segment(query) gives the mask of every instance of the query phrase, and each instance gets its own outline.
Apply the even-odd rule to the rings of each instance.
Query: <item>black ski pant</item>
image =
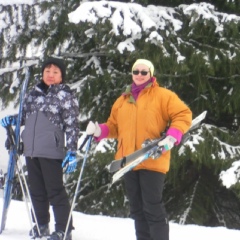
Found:
[[[136,235],[137,240],[169,240],[169,226],[165,209],[163,203],[162,199],[162,195],[165,177],[165,174],[158,172],[151,171],[147,170],[140,170],[136,171],[131,171],[125,174],[124,179],[126,192],[129,200],[130,206],[130,217],[134,219]]]
[[[63,184],[63,174],[61,165],[63,160],[42,158],[33,157],[35,158],[26,157],[26,161],[27,167],[30,193],[37,220],[39,225],[48,224],[50,220],[49,207],[51,205],[53,210],[55,221],[55,231],[65,231],[70,211],[70,206],[67,193]],[[72,218],[68,229],[71,230],[73,229],[72,222]]]

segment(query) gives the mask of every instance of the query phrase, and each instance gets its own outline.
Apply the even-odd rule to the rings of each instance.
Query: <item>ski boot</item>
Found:
[[[64,234],[66,234],[62,231],[57,231],[53,232],[48,238],[47,236],[47,240],[63,240],[64,238]],[[68,232],[66,236],[65,240],[72,240],[72,236],[71,232]]]
[[[44,224],[46,225],[39,225],[40,235],[39,234],[37,227],[37,225],[36,225],[30,230],[29,235],[30,235],[32,239],[44,237],[42,236],[49,236],[50,232],[49,233],[49,228],[48,224]]]

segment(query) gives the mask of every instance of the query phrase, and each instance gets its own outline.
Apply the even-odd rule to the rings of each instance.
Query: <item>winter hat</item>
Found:
[[[56,66],[60,68],[62,76],[62,81],[63,83],[66,77],[66,68],[65,64],[63,60],[59,58],[49,57],[49,58],[45,60],[42,66],[42,75],[43,73],[43,72],[46,66],[50,64],[56,65]]]
[[[151,61],[144,59],[137,59],[135,63],[133,65],[132,70],[134,69],[136,65],[142,64],[146,65],[149,69],[152,77],[154,73],[154,67]]]

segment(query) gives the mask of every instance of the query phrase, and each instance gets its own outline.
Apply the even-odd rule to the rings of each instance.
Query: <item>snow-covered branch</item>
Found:
[[[88,23],[91,28],[91,35],[87,36],[91,38],[99,32],[92,30],[92,25],[101,24],[105,24],[108,20],[112,27],[107,34],[113,34],[117,37],[119,35],[117,48],[121,53],[125,50],[132,52],[135,48],[134,44],[136,40],[141,39],[156,45],[161,46],[165,56],[171,56],[170,52],[174,50],[178,62],[184,61],[185,57],[179,50],[179,44],[189,45],[191,41],[197,43],[200,47],[217,48],[215,45],[203,44],[193,39],[189,40],[188,38],[194,35],[194,28],[197,23],[202,22],[206,25],[213,22],[212,30],[215,34],[215,38],[219,38],[219,41],[223,41],[225,32],[229,23],[233,22],[236,24],[240,24],[240,19],[237,15],[218,12],[216,11],[214,6],[207,3],[203,3],[187,5],[181,5],[175,8],[155,6],[151,5],[144,7],[138,4],[132,3],[125,3],[106,1],[99,1],[95,2],[84,2],[74,11],[68,14],[70,22],[81,25],[84,23]],[[217,49],[228,57],[229,52],[224,49]],[[170,46],[171,50],[167,49],[163,44],[170,42]],[[189,19],[189,26],[186,26],[186,19]],[[186,33],[185,29],[189,28]],[[233,49],[234,45],[230,45]],[[200,51],[196,48],[196,52]]]

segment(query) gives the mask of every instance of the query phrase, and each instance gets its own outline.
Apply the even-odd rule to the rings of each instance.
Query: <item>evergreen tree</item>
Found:
[[[229,190],[222,186],[219,176],[222,171],[228,169],[234,161],[239,160],[239,122],[240,34],[239,35],[240,19],[237,15],[231,15],[239,6],[238,1],[211,1],[197,4],[197,1],[168,1],[167,6],[163,7],[166,1],[134,1],[134,4],[121,2],[85,2],[81,4],[82,12],[78,22],[71,21],[71,16],[79,6],[77,0],[55,1],[29,4],[2,5],[0,9],[1,52],[0,65],[1,69],[0,76],[1,87],[0,94],[3,109],[11,100],[18,104],[18,90],[24,76],[22,70],[25,64],[34,66],[32,70],[32,79],[40,80],[41,61],[48,55],[63,56],[68,66],[68,83],[78,93],[81,116],[81,128],[83,132],[89,120],[106,121],[113,103],[131,81],[131,66],[137,58],[149,58],[156,68],[156,76],[159,84],[176,92],[191,108],[194,116],[208,109],[208,115],[205,126],[195,133],[196,142],[190,141],[187,145],[173,150],[171,171],[167,175],[165,199],[170,218],[181,223],[194,223],[213,226],[225,223],[227,227],[236,227],[240,205],[237,185]],[[115,141],[108,140],[103,142],[106,153],[94,151],[98,144],[94,143],[88,160],[79,195],[77,210],[89,213],[117,216],[128,216],[128,207],[124,193],[123,183],[120,181],[110,188],[109,184],[111,176],[105,167],[114,157]],[[78,176],[78,172],[66,178],[70,196],[74,196],[75,180]],[[83,19],[87,10],[89,18]],[[31,81],[30,87],[37,82]]]
[[[151,5],[172,7],[177,7],[182,4],[190,5],[191,4],[197,4],[202,2],[204,1],[198,0],[167,0],[169,1],[161,0],[132,0],[131,2],[137,3],[142,5],[144,6]],[[218,11],[231,14],[231,13],[238,14],[239,16],[240,10],[240,5],[239,1],[235,0],[207,0],[203,2],[209,3],[215,6]],[[119,2],[128,2],[130,1],[126,1],[122,0]]]

